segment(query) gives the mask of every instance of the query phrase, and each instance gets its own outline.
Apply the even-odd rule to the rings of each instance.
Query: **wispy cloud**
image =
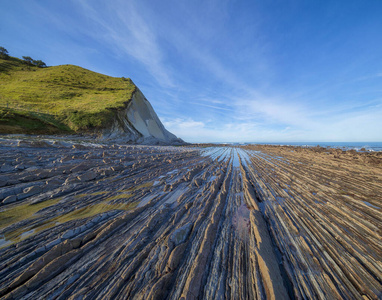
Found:
[[[162,122],[168,130],[179,136],[185,137],[185,140],[189,142],[227,142],[270,141],[277,138],[279,141],[282,136],[278,130],[265,127],[255,122],[232,122],[228,119],[227,121],[216,126],[216,122],[206,122],[196,121],[190,118],[185,119],[179,118],[174,119],[166,119]],[[292,136],[297,133],[294,131],[288,135]]]
[[[381,72],[367,76],[363,76],[365,77],[358,78],[358,80],[365,80],[369,79],[378,78],[382,77],[382,72]]]
[[[230,108],[222,107],[223,106],[211,105],[203,103],[194,102],[190,102],[190,104],[192,104],[196,105],[210,108],[218,110],[230,111],[234,111]]]
[[[327,17],[305,8],[288,11],[289,6],[280,4],[280,11],[276,11],[268,5],[259,3],[243,5],[231,0],[160,1],[116,0],[111,1],[91,0],[52,1],[43,6],[39,1],[29,1],[20,9],[16,6],[23,1],[15,0],[12,9],[12,18],[4,16],[0,22],[6,19],[13,25],[8,27],[19,31],[24,36],[28,33],[39,32],[40,38],[33,47],[59,63],[74,63],[96,71],[116,76],[130,76],[147,97],[168,129],[185,139],[198,140],[242,141],[263,140],[307,140],[311,137],[322,139],[332,138],[352,140],[352,134],[375,140],[382,140],[380,131],[382,110],[380,81],[382,77],[380,61],[374,61],[380,52],[380,45],[375,43],[373,47],[361,47],[373,35],[351,35],[351,27],[337,31],[317,25],[310,19],[319,20]],[[371,22],[376,33],[382,24],[374,18]],[[29,38],[17,44],[20,49],[34,40]],[[302,19],[306,27],[295,26]],[[364,26],[357,20],[350,24]],[[295,16],[299,20],[293,21],[288,14]],[[16,13],[24,14],[26,21]]]
[[[120,54],[122,57],[127,54],[144,65],[151,75],[161,84],[168,87],[173,87],[174,85],[170,70],[164,65],[164,54],[157,39],[158,38],[154,28],[142,17],[142,13],[137,7],[137,2],[129,1],[113,1],[111,5],[106,4],[102,4],[102,9],[95,9],[93,1],[79,1],[78,3],[83,10],[85,15],[89,18],[96,24],[98,30],[95,32],[87,32],[94,38],[107,45],[113,51]]]
[[[178,111],[176,117],[164,121],[165,126],[178,135],[196,140],[207,137],[226,141],[230,140],[273,139],[306,139],[311,135],[324,138],[332,135],[345,136],[346,128],[353,128],[353,132],[360,132],[352,124],[359,122],[366,123],[365,115],[374,120],[374,113],[366,107],[361,109],[352,101],[333,103],[329,106],[319,104],[327,95],[318,93],[322,90],[336,89],[342,82],[321,81],[316,86],[295,88],[290,91],[277,89],[263,89],[261,81],[255,83],[246,77],[237,66],[226,63],[224,56],[219,56],[212,44],[205,45],[202,43],[214,35],[218,40],[222,32],[213,28],[205,30],[208,21],[196,18],[189,21],[184,27],[170,26],[171,22],[166,21],[158,28],[158,19],[151,21],[147,18],[154,18],[158,17],[144,5],[133,1],[128,3],[117,2],[121,9],[116,13],[110,14],[93,10],[89,2],[85,2],[91,18],[101,26],[103,32],[102,39],[115,46],[120,51],[129,55],[144,65],[151,74],[159,82],[170,90],[176,87],[183,90],[182,97],[197,99],[183,104],[188,107],[197,106],[206,110],[198,109],[193,113],[186,109]],[[165,65],[166,52],[163,41],[178,51],[179,59],[196,62],[195,66],[201,68],[201,75],[210,73],[212,82],[219,83],[223,88],[212,91],[204,86],[200,91],[180,87],[179,73],[171,74],[171,66]],[[253,73],[262,71],[266,80],[273,71],[266,64],[267,58],[259,51],[246,57],[254,68]],[[213,20],[218,28],[224,24],[226,15],[222,13],[222,19]],[[201,119],[204,115],[210,118],[214,121],[210,123]],[[172,101],[178,102],[178,96],[173,92]],[[188,90],[193,96],[183,94]],[[330,130],[330,126],[335,126],[336,130]],[[186,67],[192,70],[193,64]],[[372,78],[379,78],[379,73]],[[228,8],[223,6],[222,10]],[[214,94],[212,99],[210,93]]]
[[[178,118],[174,118],[176,119],[166,120],[166,118],[163,122],[163,124],[167,127],[171,128],[188,129],[200,129],[205,127],[205,123],[204,122],[196,121],[190,118],[186,119]]]

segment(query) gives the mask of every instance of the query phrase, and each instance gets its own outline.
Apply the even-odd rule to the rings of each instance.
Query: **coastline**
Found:
[[[221,142],[216,142],[214,143],[210,143],[208,144],[219,145],[241,146],[254,145],[260,145],[283,146],[293,146],[307,148],[317,147],[339,149],[346,150],[367,151],[382,151],[382,142],[244,142],[240,143],[232,142],[227,143]]]

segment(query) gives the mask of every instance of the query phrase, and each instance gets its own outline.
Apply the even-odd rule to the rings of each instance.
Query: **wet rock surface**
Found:
[[[382,294],[382,170],[379,156],[283,147],[258,146],[242,147],[173,147],[94,144],[51,140],[23,141],[0,139],[0,298],[5,299],[288,299],[379,299]]]

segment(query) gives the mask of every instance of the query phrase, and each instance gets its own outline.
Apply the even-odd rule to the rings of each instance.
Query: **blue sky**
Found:
[[[35,59],[41,59],[49,65],[73,64],[111,76],[130,77],[142,91],[151,103],[167,129],[189,142],[219,142],[382,141],[382,1],[284,1],[244,1],[212,0],[177,1],[77,0],[13,0],[0,3],[0,44],[14,56],[30,56]]]

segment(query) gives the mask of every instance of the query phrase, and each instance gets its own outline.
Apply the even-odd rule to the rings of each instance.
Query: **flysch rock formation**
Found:
[[[0,143],[0,299],[379,299],[382,295],[382,198],[382,169],[377,156],[323,153],[285,148],[249,147],[186,147],[90,144],[48,140],[20,141],[2,139]]]
[[[116,112],[115,118],[110,128],[103,130],[102,134],[104,139],[119,142],[133,142],[139,144],[158,144],[179,145],[185,143],[167,130],[166,130],[149,102],[137,87],[134,92],[131,100],[127,102],[126,107]]]

